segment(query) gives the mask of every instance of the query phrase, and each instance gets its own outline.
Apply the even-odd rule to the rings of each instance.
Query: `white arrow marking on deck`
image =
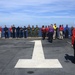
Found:
[[[41,40],[35,40],[34,43],[35,41],[35,46],[34,47],[32,59],[19,59],[19,60],[16,65],[15,68],[62,68],[62,66],[59,61],[58,59],[45,59],[42,45]]]

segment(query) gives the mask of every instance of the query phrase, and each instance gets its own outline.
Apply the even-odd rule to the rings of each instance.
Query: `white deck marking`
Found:
[[[41,40],[36,40],[34,41],[35,43],[33,53],[32,59],[19,59],[19,60],[15,66],[15,68],[62,68],[62,65],[60,63],[58,59],[45,59],[42,45]]]
[[[39,41],[35,41],[35,43],[33,53],[32,59],[35,60],[44,60],[45,59],[43,51],[42,44],[40,40]]]
[[[71,46],[71,42],[67,41],[67,44],[68,42]]]

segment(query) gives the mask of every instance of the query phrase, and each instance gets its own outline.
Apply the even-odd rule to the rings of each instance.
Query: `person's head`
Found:
[[[71,26],[71,28],[74,28],[74,26]]]
[[[61,27],[61,26],[62,25],[58,26]]]
[[[56,26],[56,23],[54,23],[54,26]]]
[[[44,28],[44,25],[41,27]]]
[[[52,27],[53,27],[53,24],[49,25]]]
[[[38,25],[35,26],[38,27]]]
[[[13,23],[13,28],[15,26]]]
[[[44,27],[47,28],[47,26]]]
[[[52,23],[49,27],[49,28],[53,28],[53,24]]]
[[[65,26],[68,27],[68,24]]]
[[[30,25],[27,26],[30,27]]]
[[[19,25],[18,28],[20,28]]]
[[[6,28],[6,25],[5,26]]]
[[[34,28],[34,25],[32,25],[32,28]]]
[[[23,27],[26,28],[26,26]]]

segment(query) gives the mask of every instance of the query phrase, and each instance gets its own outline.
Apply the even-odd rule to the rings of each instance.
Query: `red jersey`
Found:
[[[43,28],[40,30],[44,33],[47,31],[45,30],[47,29]]]
[[[72,32],[72,45],[74,45],[75,37],[75,27]]]
[[[48,32],[49,28],[45,28],[46,32]]]
[[[8,30],[10,30],[11,33],[12,31],[12,27]]]
[[[0,26],[0,30],[2,33],[2,28]]]
[[[65,29],[63,27],[59,27],[59,31],[63,31]]]

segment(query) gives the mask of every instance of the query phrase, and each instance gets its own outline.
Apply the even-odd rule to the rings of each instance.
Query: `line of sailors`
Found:
[[[38,25],[36,25],[35,29],[33,25],[31,29],[30,25],[28,25],[27,29],[25,25],[23,28],[18,26],[17,29],[14,25],[9,28],[5,25],[5,27],[3,29],[3,33],[5,38],[9,38],[9,34],[10,32],[10,37],[15,38],[24,38],[22,37],[27,38],[27,35],[29,37],[33,36],[31,37],[38,37],[39,31]],[[2,28],[0,26],[0,39],[2,36]]]
[[[42,38],[44,41],[45,37],[48,37],[49,40],[50,38],[53,39],[60,38],[58,39],[63,39],[63,37],[64,35],[66,39],[67,38],[69,37],[69,28],[67,24],[65,28],[64,29],[63,25],[60,25],[59,28],[58,28],[55,23],[54,25],[52,24],[48,26],[44,26],[43,24],[42,28],[39,28],[37,24],[35,28],[33,25],[31,29],[30,25],[28,25],[27,29],[25,25],[24,28],[18,26],[17,29],[14,25],[9,28],[7,28],[6,24],[5,27],[4,26],[3,31],[5,38],[8,38],[9,36],[9,31],[10,33],[10,37],[15,38],[15,37],[20,38],[25,37],[26,39],[27,35],[29,37],[38,37],[39,32],[41,29],[42,34]],[[0,26],[0,39],[2,36],[1,37],[2,32],[2,28]],[[73,28],[72,26],[71,31]],[[65,29],[65,33],[64,31]]]
[[[56,24],[53,25],[52,23],[51,25],[47,27],[47,25],[45,28],[43,24],[41,31],[42,31],[42,39],[44,40],[46,36],[48,37],[48,41],[52,43],[53,39],[60,38],[58,39],[63,39],[63,37],[68,38],[69,38],[69,28],[67,24],[65,28],[64,29],[63,25],[59,25],[59,29],[56,25]],[[71,32],[72,34],[73,27],[71,27]]]

